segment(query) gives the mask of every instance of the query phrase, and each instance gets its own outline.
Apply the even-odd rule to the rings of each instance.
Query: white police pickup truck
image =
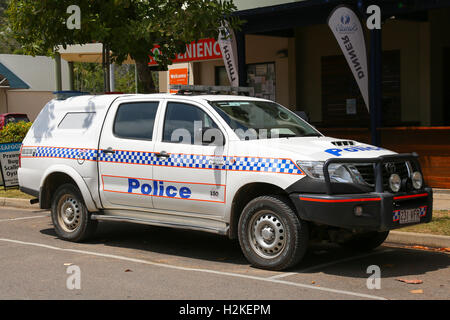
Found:
[[[243,253],[253,266],[274,270],[283,270],[301,261],[310,239],[330,240],[360,250],[369,250],[381,245],[391,229],[413,224],[430,222],[432,217],[432,190],[424,185],[417,154],[399,154],[377,147],[356,142],[326,137],[291,111],[271,101],[249,97],[225,95],[157,95],[121,95],[83,96],[51,101],[43,109],[23,142],[20,161],[19,178],[21,190],[37,197],[42,209],[51,209],[52,220],[58,236],[69,241],[82,241],[92,235],[99,221],[121,221],[207,231],[239,239]]]

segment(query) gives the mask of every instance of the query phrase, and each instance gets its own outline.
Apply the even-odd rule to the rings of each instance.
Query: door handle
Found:
[[[214,166],[224,166],[225,164],[225,162],[223,158],[222,157],[218,157],[216,158],[212,157],[210,158],[209,159],[209,165]]]
[[[102,150],[103,153],[108,154],[114,154],[117,152],[110,147],[107,149]]]
[[[155,157],[162,158],[170,158],[170,155],[165,151],[163,151],[159,153],[154,154],[157,156]]]

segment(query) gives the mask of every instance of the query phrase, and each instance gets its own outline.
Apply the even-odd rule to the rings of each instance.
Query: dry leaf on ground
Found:
[[[416,279],[400,279],[400,278],[395,280],[409,284],[422,284],[423,282],[422,280]]]
[[[410,293],[417,294],[423,294],[423,290],[421,289],[417,289],[419,290],[411,290]]]

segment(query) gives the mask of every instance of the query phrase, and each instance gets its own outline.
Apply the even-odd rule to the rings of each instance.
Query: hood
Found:
[[[238,149],[231,152],[251,156],[284,158],[291,159],[295,161],[300,160],[321,161],[325,161],[331,158],[375,158],[384,155],[395,154],[395,152],[378,147],[351,140],[347,140],[328,137],[301,137],[297,138],[288,138],[246,141],[240,141],[234,146]]]

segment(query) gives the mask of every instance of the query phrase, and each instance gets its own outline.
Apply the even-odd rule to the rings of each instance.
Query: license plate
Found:
[[[400,210],[399,215],[399,222],[400,224],[419,223],[420,221],[421,214],[421,210],[418,208],[416,209],[410,209]]]

